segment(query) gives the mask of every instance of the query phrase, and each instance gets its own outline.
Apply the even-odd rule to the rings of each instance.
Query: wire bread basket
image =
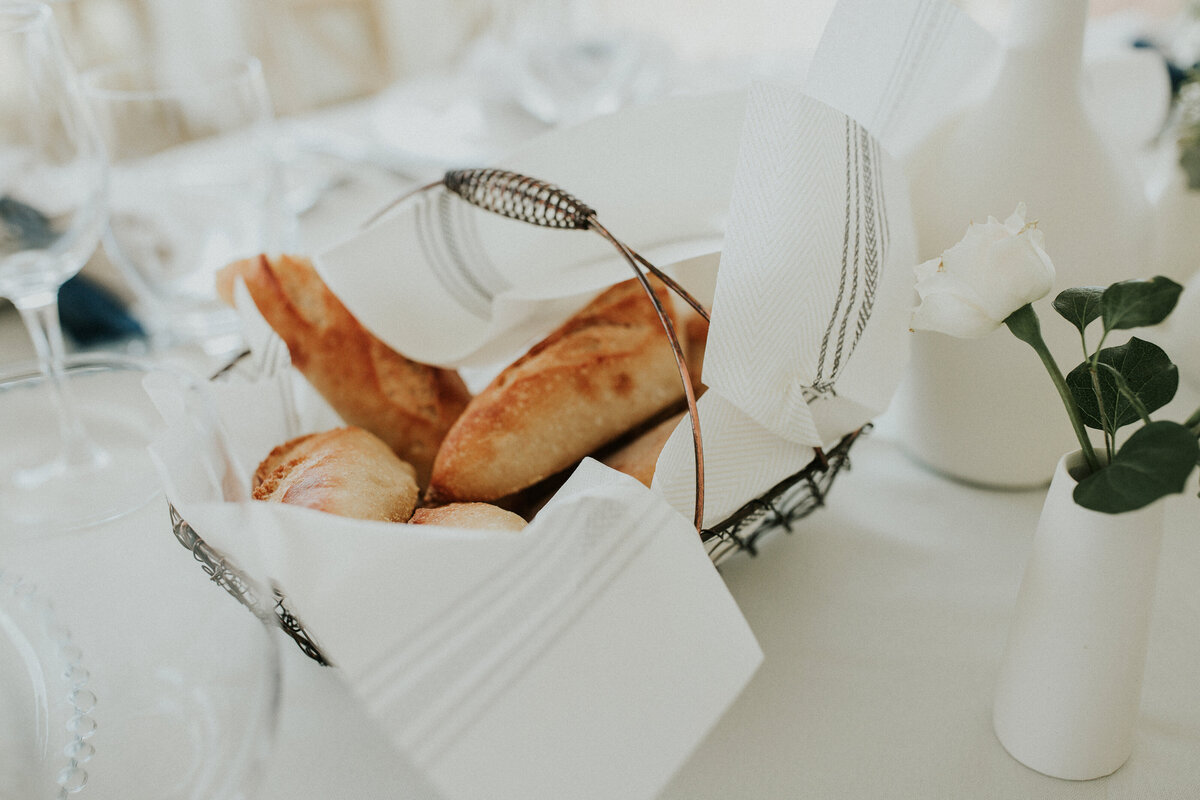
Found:
[[[793,524],[822,506],[839,472],[850,467],[849,450],[867,428],[850,432],[828,451],[818,449],[811,463],[753,499],[715,525],[704,526],[704,456],[695,394],[679,340],[671,320],[646,276],[654,276],[707,320],[709,312],[673,279],[613,235],[599,222],[595,210],[552,184],[512,172],[493,169],[451,170],[440,180],[406,194],[370,218],[364,227],[415,194],[438,189],[449,191],[476,207],[508,218],[543,227],[566,230],[594,231],[608,241],[632,270],[653,305],[672,347],[685,393],[695,455],[695,497],[694,524],[709,557],[716,565],[740,551],[754,556],[763,537],[775,531],[793,532]],[[208,545],[171,504],[170,513],[172,531],[181,545],[190,551],[210,579],[260,616],[270,616],[307,656],[324,665],[331,664],[298,617],[288,609],[284,592],[278,587],[263,588],[254,584],[218,551]],[[249,350],[212,377],[217,380],[245,371]]]

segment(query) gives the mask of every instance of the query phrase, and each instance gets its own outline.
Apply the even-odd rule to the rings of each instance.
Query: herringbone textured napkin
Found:
[[[751,90],[741,143],[729,223],[718,278],[703,374],[710,393],[704,397],[701,427],[706,446],[706,524],[715,523],[781,479],[807,465],[813,446],[829,446],[885,409],[907,359],[915,243],[905,181],[896,164],[861,124],[792,87],[759,85]],[[683,514],[692,506],[690,441],[677,429],[659,460],[655,484]]]

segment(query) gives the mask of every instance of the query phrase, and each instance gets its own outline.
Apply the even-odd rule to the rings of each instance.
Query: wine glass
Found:
[[[268,138],[273,115],[260,64],[253,57],[187,65],[155,60],[107,65],[86,71],[82,80],[84,96],[96,118],[110,161],[109,223],[103,248],[134,290],[153,338],[158,346],[197,345],[216,357],[242,348],[237,314],[217,298],[214,273],[230,262],[276,248],[287,224],[276,198],[277,169]]]
[[[142,461],[140,444],[122,425],[88,426],[86,414],[96,410],[92,403],[80,404],[62,370],[63,341],[58,318],[57,293],[62,283],[79,271],[96,246],[105,226],[106,160],[101,141],[83,99],[48,5],[29,2],[0,3],[0,296],[13,301],[29,331],[45,381],[40,402],[53,410],[58,431],[52,442],[36,439],[6,441],[0,461],[0,521],[33,524],[48,521],[71,528],[109,519],[141,504],[148,497],[146,475],[135,466]]]
[[[666,89],[671,53],[660,43],[607,22],[594,0],[534,0],[530,2],[500,2],[496,15],[503,25],[507,17],[508,64],[515,102],[534,117],[549,125],[570,125],[601,114],[612,113],[626,105],[661,95]]]

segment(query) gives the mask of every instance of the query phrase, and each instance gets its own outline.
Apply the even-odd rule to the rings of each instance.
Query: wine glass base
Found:
[[[0,530],[71,530],[96,525],[122,516],[142,507],[161,490],[160,479],[146,449],[161,422],[140,385],[143,372],[127,369],[67,369],[67,386],[75,400],[88,441],[82,454],[64,454],[62,436],[46,381],[37,376],[22,375],[12,379],[0,378],[0,450]]]
[[[145,452],[147,442],[139,440],[135,430],[120,438],[101,437],[99,458],[81,466],[60,457],[46,464],[15,471],[10,480],[0,486],[0,522],[25,527],[52,525],[59,530],[71,530],[110,521],[141,507],[159,492],[158,477]],[[3,454],[0,465],[22,454],[19,446]],[[96,438],[96,431],[89,427],[89,434]]]

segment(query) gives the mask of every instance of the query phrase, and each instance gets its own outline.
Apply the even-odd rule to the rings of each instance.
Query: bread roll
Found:
[[[564,469],[681,399],[684,395],[672,350],[654,309],[637,281],[631,279],[606,291],[503,372],[473,400],[448,433],[435,461],[427,497],[436,502],[496,500],[532,485]],[[655,281],[655,290],[667,310],[673,306],[667,289]]]
[[[416,363],[395,352],[365,329],[325,285],[308,260],[285,255],[274,259],[260,256],[231,264],[218,275],[218,288],[229,301],[236,276],[242,276],[259,311],[287,345],[293,364],[348,424],[359,426],[377,435],[403,459],[414,466],[420,483],[426,483],[441,440],[469,401],[469,393],[456,372]]]
[[[658,459],[668,439],[686,413],[686,411],[672,416],[652,427],[623,446],[602,458],[602,462],[610,467],[637,479],[647,487],[651,486],[652,480]]]
[[[487,503],[473,503],[456,503],[434,508],[423,508],[416,510],[409,522],[413,524],[429,524],[459,528],[520,531],[526,526],[525,520],[517,514]]]
[[[419,494],[414,468],[402,460],[380,439],[362,428],[346,427],[299,437],[275,448],[256,469],[253,499],[297,505],[351,518],[400,522],[408,520],[413,513]]]

